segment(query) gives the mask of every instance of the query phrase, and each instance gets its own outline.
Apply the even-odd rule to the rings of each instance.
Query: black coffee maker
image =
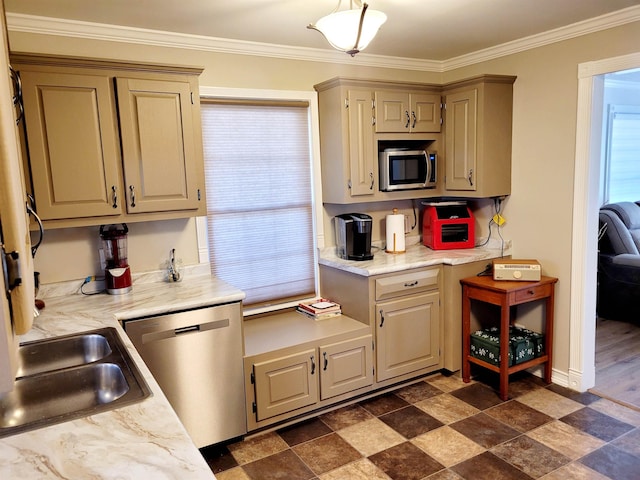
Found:
[[[335,233],[336,237],[337,254],[340,258],[360,261],[372,259],[371,248],[372,217],[366,214],[358,213],[340,214],[334,218]]]

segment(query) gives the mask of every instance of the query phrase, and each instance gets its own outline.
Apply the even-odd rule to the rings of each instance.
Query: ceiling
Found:
[[[612,13],[633,6],[640,5],[640,0],[368,0],[369,7],[386,13],[388,20],[364,53],[384,56],[439,61],[447,60]],[[338,5],[338,0],[4,0],[7,14],[22,14],[163,31],[201,36],[325,50],[332,50],[320,33],[305,27],[330,12]],[[349,6],[349,0],[343,0],[343,9]]]

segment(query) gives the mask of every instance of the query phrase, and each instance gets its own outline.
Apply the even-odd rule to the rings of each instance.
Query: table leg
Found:
[[[470,299],[468,295],[468,287],[463,284],[462,307],[462,339],[463,343],[462,354],[463,355],[462,362],[462,376],[463,382],[468,383],[470,382],[470,363],[468,359],[470,352]]]
[[[502,304],[501,309],[500,336],[500,360],[499,395],[502,400],[508,400],[508,390],[509,376],[508,372],[509,364],[509,336],[510,314],[510,307],[506,304]]]
[[[545,352],[548,357],[547,361],[544,365],[544,379],[547,384],[551,383],[552,373],[552,359],[553,357],[552,352],[554,328],[554,292],[552,289],[550,296],[546,298],[545,311],[546,320],[545,329],[546,330],[545,337]]]

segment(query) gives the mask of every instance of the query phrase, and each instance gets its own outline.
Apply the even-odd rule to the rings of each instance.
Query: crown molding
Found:
[[[545,32],[520,39],[446,60],[443,63],[443,71],[447,71],[509,55],[589,34],[635,22],[640,20],[640,6],[633,6],[621,10]]]
[[[230,54],[255,56],[330,63],[341,63],[353,65],[412,70],[441,72],[441,62],[421,59],[385,56],[362,53],[352,57],[335,50],[289,46],[187,34],[71,20],[6,12],[8,31],[26,33],[88,39],[205,51]]]
[[[223,53],[319,62],[420,71],[436,72],[440,73],[546,45],[633,22],[640,20],[640,6],[634,6],[622,10],[539,34],[442,61],[401,57],[395,57],[361,53],[354,57],[332,50],[280,45],[170,32],[30,15],[6,12],[8,32],[17,32],[98,40]]]

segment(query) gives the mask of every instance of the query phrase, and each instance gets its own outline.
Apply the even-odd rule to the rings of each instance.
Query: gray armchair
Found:
[[[629,321],[640,321],[640,204],[631,202],[620,202],[605,205],[600,209],[599,220],[602,235],[599,242],[598,269],[598,285],[597,312],[599,317]]]

